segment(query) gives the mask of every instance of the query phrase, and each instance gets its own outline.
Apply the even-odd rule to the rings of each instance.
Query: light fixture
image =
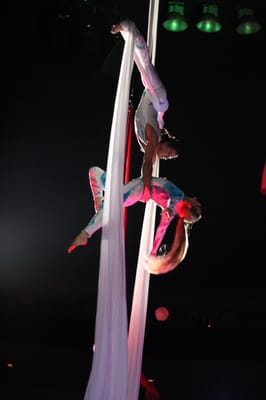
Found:
[[[202,14],[203,14],[200,20],[197,22],[196,27],[201,31],[207,33],[215,33],[221,30],[222,26],[218,18],[218,6],[216,5],[209,5],[205,4],[204,6],[203,4]]]
[[[255,18],[253,9],[247,8],[239,8],[237,11],[238,20],[238,24],[236,28],[236,32],[239,34],[244,35],[250,35],[258,32],[262,29],[262,25]]]
[[[168,15],[166,19],[163,23],[163,27],[167,30],[173,32],[181,32],[187,29],[188,25],[184,15],[184,2],[168,2]]]

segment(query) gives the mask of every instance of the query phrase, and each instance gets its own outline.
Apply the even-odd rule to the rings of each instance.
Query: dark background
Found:
[[[42,2],[13,2],[4,21],[2,91],[5,101],[1,144],[0,247],[1,374],[3,399],[17,399],[17,393],[25,393],[30,398],[82,399],[89,375],[93,341],[98,279],[100,232],[96,233],[87,246],[67,255],[67,247],[94,214],[87,174],[89,167],[95,165],[105,168],[106,164],[115,95],[123,46],[122,37],[110,35],[110,25],[126,17],[134,19],[145,37],[149,5],[147,1],[51,1]],[[151,276],[144,352],[143,373],[154,378],[163,399],[174,398],[193,399],[200,392],[203,399],[264,399],[266,311],[265,234],[265,197],[260,191],[262,172],[265,161],[265,3],[257,0],[251,2],[264,24],[264,29],[253,36],[239,36],[234,31],[235,18],[233,11],[238,2],[215,2],[221,6],[222,32],[208,35],[197,31],[194,25],[201,2],[187,2],[187,13],[190,25],[187,31],[180,33],[169,33],[160,27],[167,2],[161,2],[158,28],[156,66],[167,89],[170,106],[165,116],[165,127],[180,139],[182,149],[180,159],[160,162],[160,175],[168,177],[188,194],[197,196],[203,205],[203,218],[192,229],[188,256],[177,269],[167,275]],[[129,312],[134,281],[144,206],[139,204],[129,209],[126,239],[127,276]],[[131,177],[139,176],[142,156],[133,135],[131,162]],[[132,81],[132,101],[136,108],[142,89],[139,74],[134,69]],[[170,314],[166,322],[157,321],[153,312],[160,306],[166,306]],[[93,28],[84,28],[89,17]],[[7,369],[8,360],[15,365]]]

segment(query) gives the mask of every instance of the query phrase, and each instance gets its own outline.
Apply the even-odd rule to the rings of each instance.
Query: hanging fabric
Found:
[[[139,395],[141,373],[145,330],[148,299],[150,275],[144,268],[144,256],[149,253],[152,247],[155,227],[156,209],[156,205],[150,200],[145,207],[145,212],[143,221],[138,261],[136,275],[130,319],[128,341],[128,374],[127,395],[126,400],[137,400]],[[154,49],[151,58],[154,65],[155,60],[156,42],[158,20],[159,0],[151,0],[149,9],[148,36],[150,43],[147,41],[149,50]],[[153,167],[153,176],[159,176],[159,160],[156,156],[156,161]]]
[[[128,323],[127,318],[124,233],[122,194],[123,176],[125,156],[125,142],[130,85],[133,66],[134,43],[130,35],[125,42],[115,102],[108,154],[105,197],[101,243],[98,288],[95,333],[95,350],[93,356],[91,372],[85,394],[84,400],[137,400],[139,392],[147,303],[149,284],[149,275],[143,267],[143,258],[151,248],[153,239],[156,206],[151,202],[146,203],[145,211],[132,307],[129,336],[127,336]],[[158,15],[159,1],[150,1],[149,19],[153,22],[151,26],[158,27],[154,16]],[[153,170],[158,177],[158,159]],[[138,294],[142,300],[137,299]],[[155,34],[150,34],[152,38]]]
[[[127,383],[127,336],[128,328],[125,279],[125,263],[122,188],[124,177],[125,146],[128,105],[131,78],[133,66],[133,41],[130,37],[124,48],[116,96],[111,130],[108,154],[106,184],[101,242],[96,316],[95,333],[95,349],[92,362],[92,367],[84,399],[89,400],[125,400]]]

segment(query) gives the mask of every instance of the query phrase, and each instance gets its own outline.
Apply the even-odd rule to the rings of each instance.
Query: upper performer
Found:
[[[142,94],[140,102],[136,110],[134,121],[135,131],[140,148],[144,154],[142,167],[142,171],[144,183],[144,197],[147,202],[150,197],[150,190],[152,174],[152,168],[157,156],[161,159],[167,160],[178,157],[178,149],[179,145],[178,141],[175,137],[170,135],[168,131],[164,128],[164,114],[167,110],[169,105],[167,97],[166,89],[161,81],[157,72],[151,61],[146,41],[141,34],[133,21],[129,20],[125,20],[111,27],[111,33],[116,35],[119,31],[125,40],[127,40],[128,35],[133,35],[134,43],[134,61],[140,73],[142,82],[144,86],[144,90]]]
[[[201,205],[196,197],[187,197],[181,189],[165,178],[159,177],[151,177],[150,198],[162,209],[161,218],[156,230],[155,236],[152,249],[145,261],[145,267],[147,271],[153,274],[164,274],[174,269],[184,258],[187,252],[188,246],[188,229],[197,221],[201,218]],[[91,167],[89,170],[89,180],[94,202],[95,214],[87,225],[80,233],[71,244],[68,249],[69,254],[78,246],[82,246],[86,245],[89,238],[98,230],[102,227],[102,222],[104,202],[103,203],[106,177],[106,172],[98,167]],[[130,181],[123,185],[123,203],[124,207],[131,206],[138,202],[146,202],[143,193],[144,182],[142,177]],[[176,217],[178,219],[174,239],[170,249],[165,255],[158,255],[157,253],[170,222]]]

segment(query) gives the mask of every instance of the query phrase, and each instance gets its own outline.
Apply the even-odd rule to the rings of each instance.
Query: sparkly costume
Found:
[[[176,215],[175,207],[178,202],[184,198],[184,192],[171,182],[165,178],[159,177],[157,178],[153,177],[151,184],[151,200],[155,202],[161,209],[168,209],[171,215],[170,218],[162,213],[161,219],[156,231],[152,252],[152,254],[156,254],[167,229],[171,221]],[[138,202],[143,202],[142,198],[143,192],[143,178],[136,178],[123,185],[123,201],[124,207],[131,206]],[[103,193],[105,189],[106,172],[98,167],[92,167],[89,171],[89,180],[94,200],[98,197],[103,197]],[[91,236],[102,227],[103,205],[103,201],[98,211],[92,218],[87,226],[83,230],[87,232]]]
[[[145,88],[135,114],[135,122],[134,120],[136,136],[141,149],[144,153],[146,142],[147,142],[145,134],[145,127],[147,123],[153,127],[158,136],[158,142],[161,138],[160,131],[163,127],[163,119],[162,117],[164,113],[168,108],[168,103],[166,90],[160,79],[154,66],[152,65],[147,45],[143,37],[137,28],[134,22],[129,20],[125,20],[120,23],[122,27],[121,35],[126,39],[127,34],[133,35],[135,45],[134,54],[134,60],[141,75],[142,82]]]

